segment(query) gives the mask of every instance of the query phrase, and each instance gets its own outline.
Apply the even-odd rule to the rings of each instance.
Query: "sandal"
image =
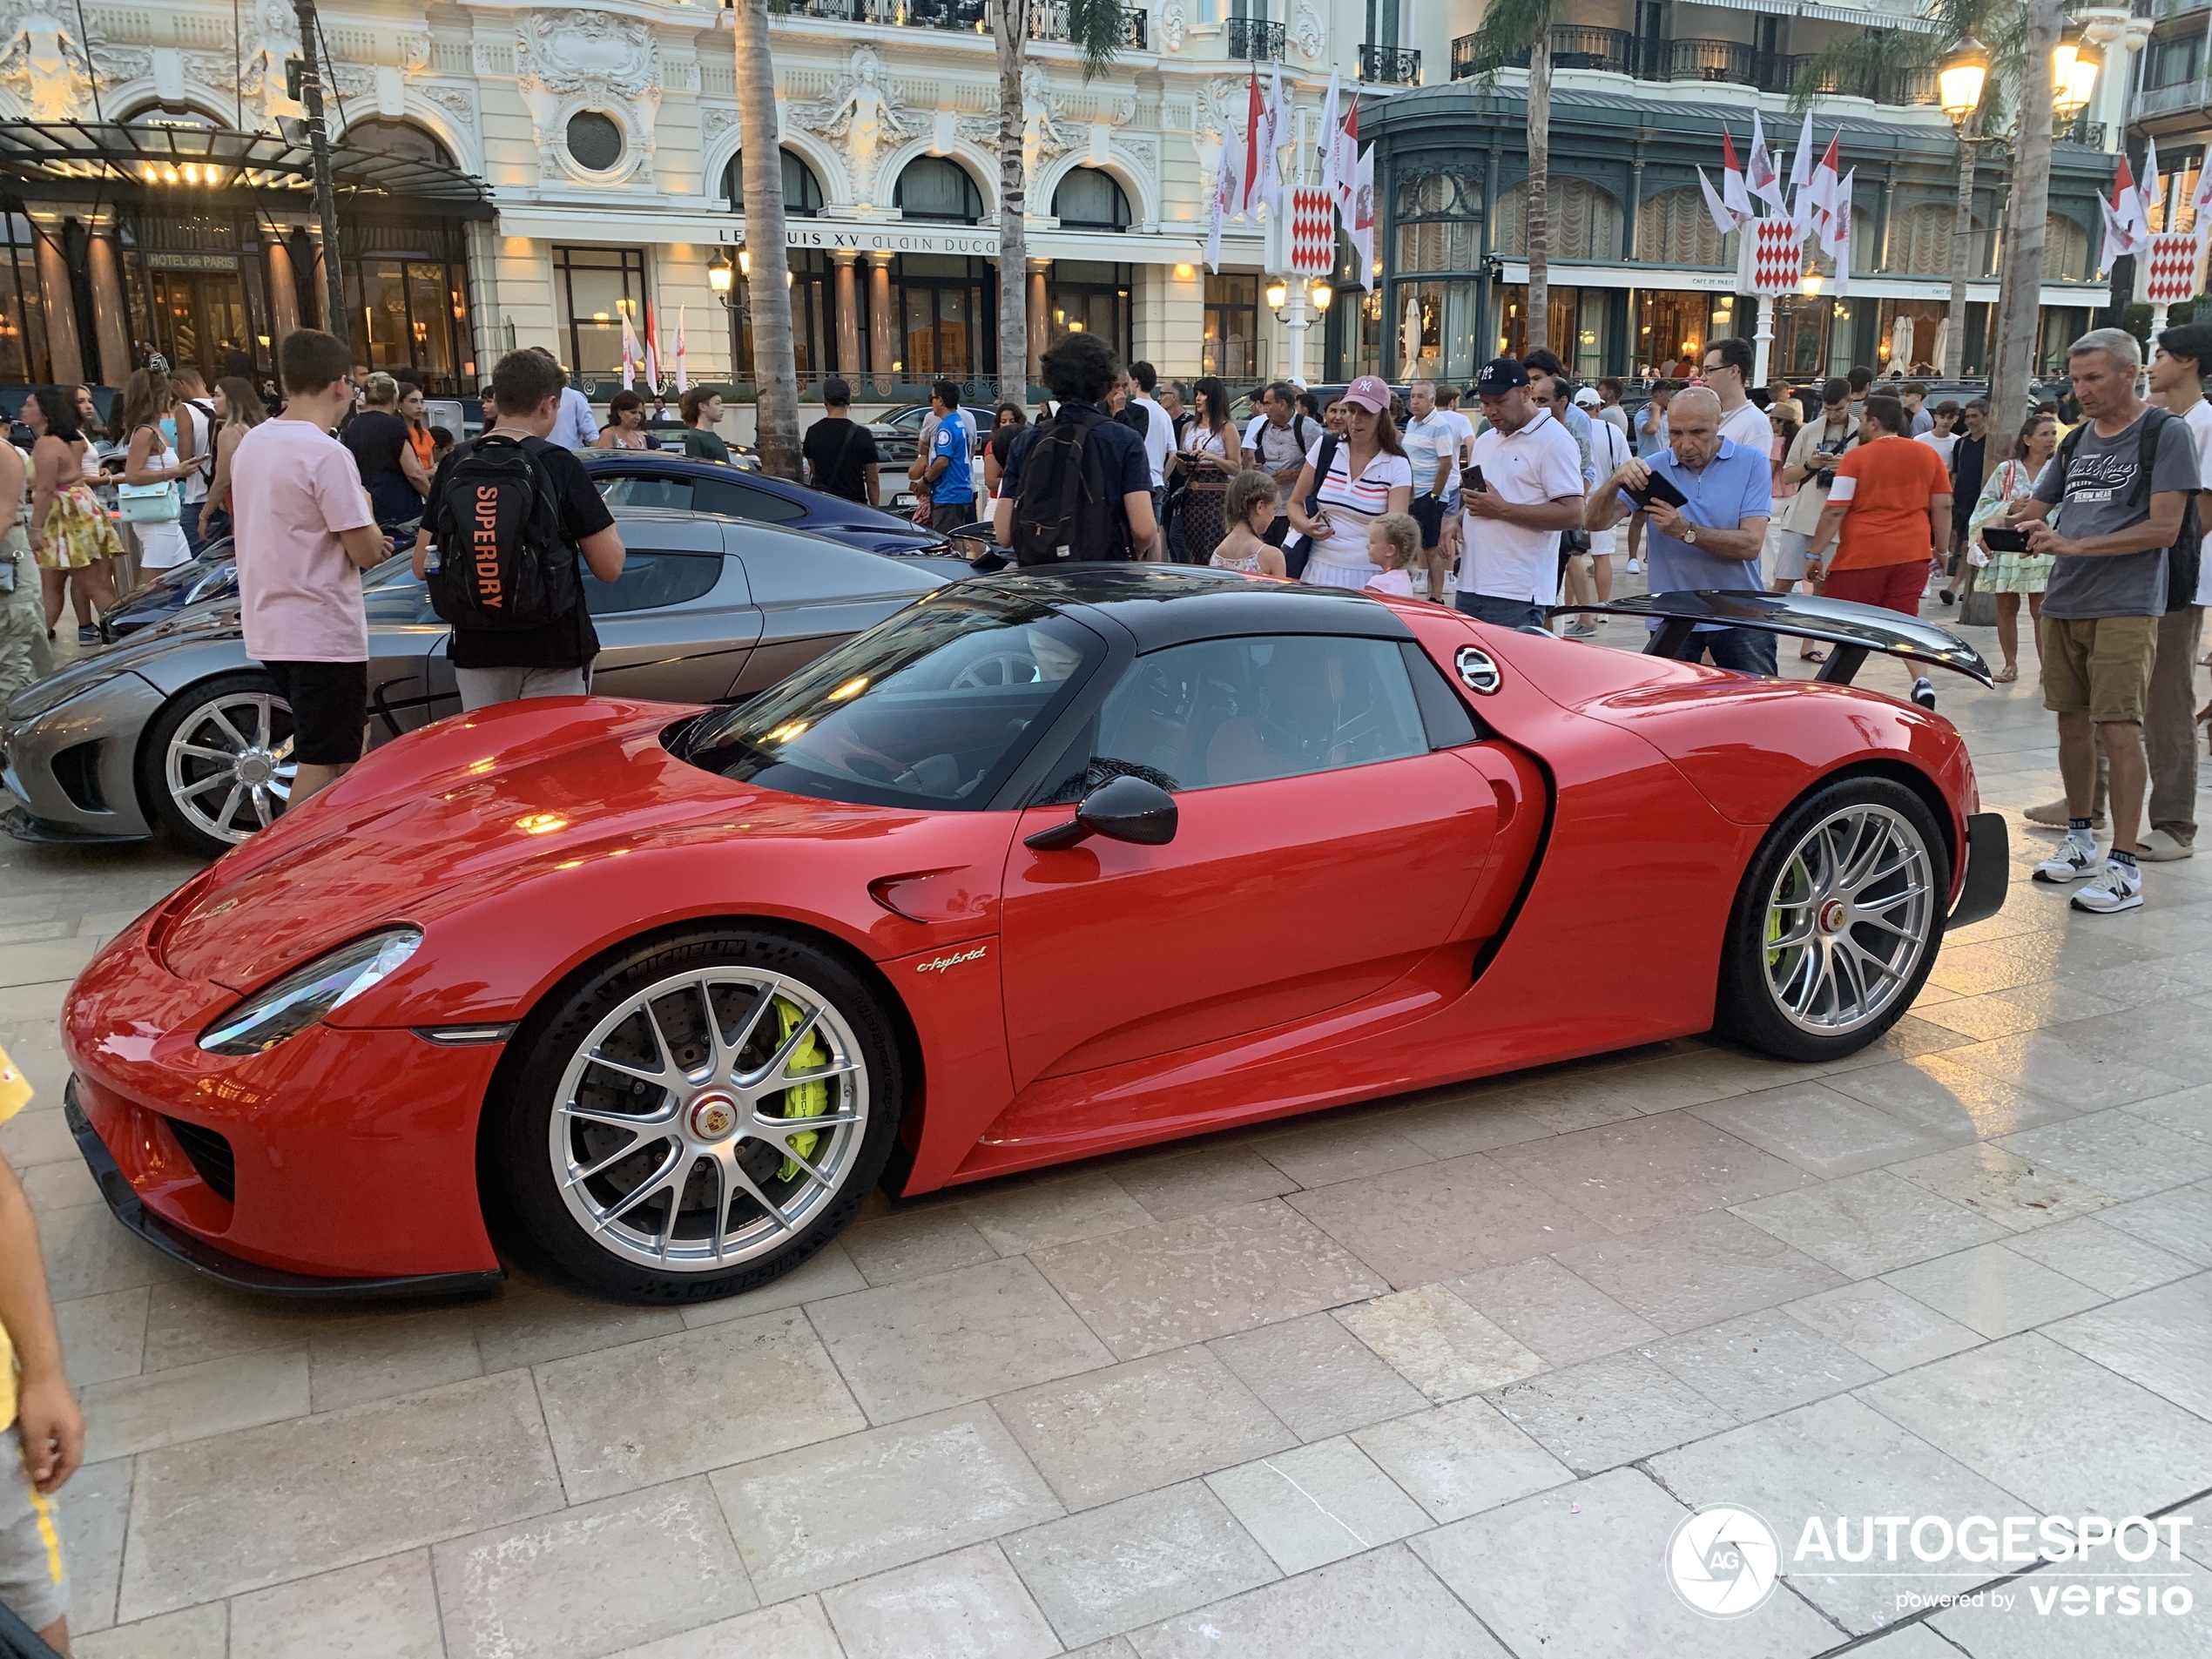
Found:
[[[2003,684],[2015,682],[2018,678],[2017,664],[2006,664],[1992,677],[1994,684]]]
[[[1817,664],[1825,663],[1828,659],[1826,651],[1816,650],[1801,651],[1799,658],[1800,661]]]

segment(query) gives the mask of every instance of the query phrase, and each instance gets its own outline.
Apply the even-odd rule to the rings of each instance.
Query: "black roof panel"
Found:
[[[1413,638],[1410,628],[1389,607],[1356,591],[1261,579],[1204,567],[1115,563],[1024,571],[1007,571],[964,583],[1041,597],[1083,620],[1103,618],[1118,624],[1133,637],[1140,651],[1198,639],[1268,633],[1348,635],[1402,640]]]

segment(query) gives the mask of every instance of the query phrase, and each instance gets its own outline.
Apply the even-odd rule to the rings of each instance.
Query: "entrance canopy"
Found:
[[[193,126],[15,122],[0,125],[0,184],[28,197],[48,197],[73,186],[106,193],[136,192],[150,199],[174,199],[179,206],[210,206],[253,192],[312,193],[311,150],[283,136]],[[489,219],[495,216],[491,191],[481,179],[436,160],[339,145],[331,147],[332,182],[340,202],[355,207],[381,204],[452,218]]]

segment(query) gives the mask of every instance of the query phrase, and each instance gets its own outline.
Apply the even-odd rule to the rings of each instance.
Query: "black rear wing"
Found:
[[[1966,675],[1987,687],[1994,685],[1993,673],[1979,652],[1947,629],[1885,608],[1820,597],[1733,590],[1703,590],[1635,597],[1598,604],[1563,604],[1548,608],[1551,615],[1598,612],[1662,620],[1645,648],[1648,654],[1679,655],[1698,624],[1752,629],[1824,641],[1836,647],[1816,678],[1824,682],[1849,685],[1871,651],[1933,664]]]

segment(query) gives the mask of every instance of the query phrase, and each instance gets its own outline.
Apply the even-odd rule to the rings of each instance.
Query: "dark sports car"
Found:
[[[290,712],[265,672],[246,655],[234,600],[199,604],[22,692],[0,715],[0,775],[15,806],[4,826],[21,839],[83,841],[140,840],[164,825],[186,845],[213,855],[248,838],[283,811],[292,779]],[[968,569],[954,560],[889,559],[812,536],[728,519],[624,506],[616,514],[630,553],[619,581],[583,584],[603,644],[594,688],[609,695],[713,702],[748,697]],[[401,556],[368,574],[372,742],[383,742],[460,708],[445,645],[448,631]]]
[[[606,1295],[669,1304],[730,1295],[794,1267],[833,1237],[882,1175],[904,1194],[1713,1028],[1784,1060],[1830,1062],[1871,1043],[1911,1006],[1952,924],[1991,914],[2007,884],[2002,819],[1981,813],[1960,735],[1932,711],[1847,686],[1758,678],[1487,626],[1438,606],[1154,564],[986,576],[944,587],[734,711],[618,698],[513,703],[401,738],[120,933],[76,983],[64,1013],[72,1127],[107,1199],[127,1225],[204,1271],[273,1292],[454,1291],[501,1272],[487,1214],[506,1214],[529,1247]],[[1873,648],[1987,675],[1955,637],[1884,610],[1722,595],[1739,626],[1808,622],[1846,667]]]

